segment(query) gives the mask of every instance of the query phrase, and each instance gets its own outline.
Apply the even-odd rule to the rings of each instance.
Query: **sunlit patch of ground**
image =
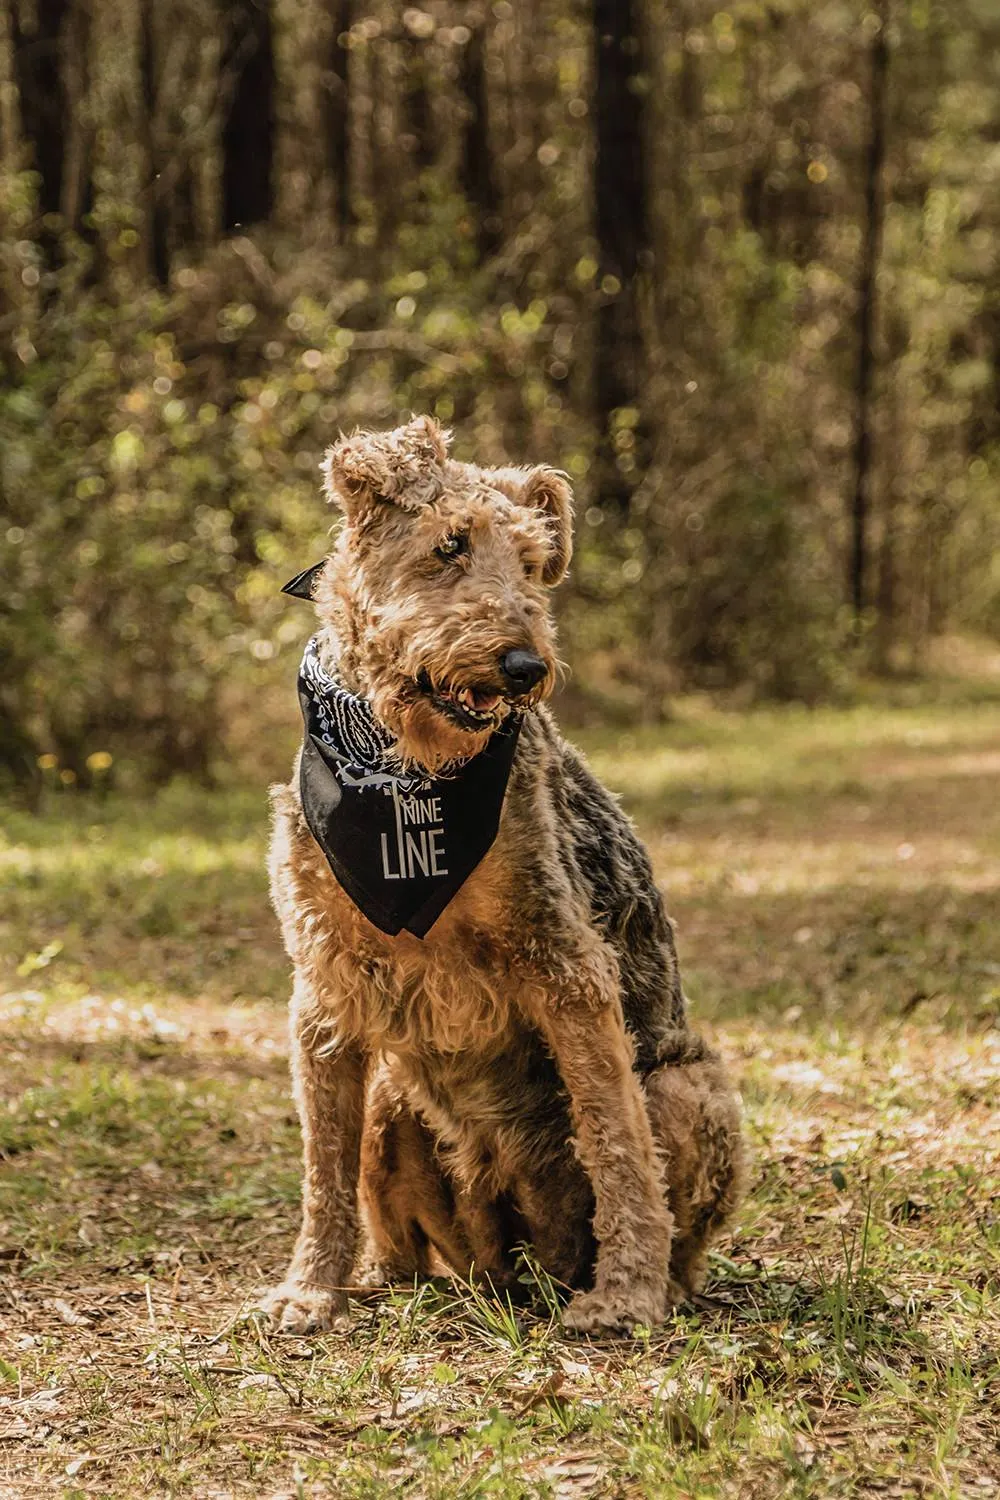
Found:
[[[666,730],[590,737],[596,767],[622,790],[649,841],[673,915],[693,1006],[740,1076],[756,1158],[752,1191],[734,1233],[719,1248],[707,1297],[643,1339],[602,1344],[564,1340],[547,1308],[515,1316],[460,1287],[359,1302],[350,1337],[273,1341],[246,1315],[250,1295],[278,1272],[295,1233],[299,1144],[286,1081],[285,964],[268,909],[262,865],[266,828],[264,794],[169,792],[150,804],[53,800],[39,820],[9,810],[0,817],[0,1496],[91,1495],[438,1497],[1000,1495],[1000,1115],[1000,706],[954,703],[727,716],[690,704]]]

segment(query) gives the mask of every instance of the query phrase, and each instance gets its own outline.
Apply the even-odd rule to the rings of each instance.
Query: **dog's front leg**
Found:
[[[549,995],[537,1005],[537,1019],[553,1053],[569,1096],[576,1152],[591,1181],[595,1202],[593,1227],[598,1247],[593,1290],[575,1294],[564,1313],[564,1325],[579,1332],[612,1332],[660,1322],[667,1310],[672,1217],[666,1205],[662,1175],[640,1086],[632,1065],[632,1048],[625,1030],[617,988],[599,980],[604,966],[584,963],[574,973],[572,987],[560,984],[558,996]]]
[[[297,994],[292,1007],[292,1069],[294,1092],[302,1129],[304,1161],[302,1225],[284,1282],[268,1294],[261,1304],[273,1326],[285,1333],[306,1334],[349,1326],[346,1287],[354,1264],[357,1237],[359,1160],[364,1113],[367,1058],[356,1044],[336,1045],[322,1025],[322,1017]]]

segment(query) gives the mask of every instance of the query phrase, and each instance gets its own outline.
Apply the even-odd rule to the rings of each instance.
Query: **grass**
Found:
[[[146,802],[53,795],[38,818],[3,809],[0,852],[0,1496],[228,1496],[499,1497],[987,1496],[1000,1494],[1000,1185],[997,1090],[1000,1056],[1000,703],[952,696],[930,703],[900,698],[849,709],[728,715],[688,701],[670,727],[586,737],[596,768],[627,795],[668,893],[694,1009],[740,1076],[756,1158],[753,1189],[702,1301],[632,1342],[566,1340],[542,1297],[534,1316],[494,1305],[472,1290],[435,1286],[357,1304],[349,1337],[273,1340],[248,1313],[251,1296],[278,1273],[295,1233],[299,1143],[287,1086],[283,1007],[288,980],[261,873],[266,827],[262,792],[169,790]]]

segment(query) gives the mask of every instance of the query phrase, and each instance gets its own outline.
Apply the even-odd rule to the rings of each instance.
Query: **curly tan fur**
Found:
[[[548,468],[484,470],[447,459],[447,435],[425,417],[389,434],[355,434],[331,448],[325,466],[327,490],[346,518],[317,590],[322,660],[346,687],[366,697],[394,740],[399,761],[437,771],[479,752],[493,730],[464,730],[436,706],[433,689],[504,688],[498,662],[510,649],[531,649],[546,665],[545,681],[516,703],[503,694],[493,720],[526,711],[496,843],[424,938],[385,935],[371,925],[340,888],[305,824],[296,783],[273,789],[272,895],[296,974],[292,1010],[293,1075],[304,1140],[303,1225],[285,1281],[265,1301],[276,1326],[295,1333],[342,1325],[348,1311],[343,1288],[361,1274],[372,1284],[423,1276],[440,1266],[510,1284],[517,1244],[529,1242],[543,1266],[574,1290],[564,1321],[577,1330],[610,1331],[657,1322],[671,1303],[701,1286],[707,1247],[739,1202],[744,1167],[738,1105],[718,1058],[689,1029],[672,937],[645,852],[617,803],[560,736],[541,701],[551,689],[556,655],[547,592],[564,574],[571,552],[571,497],[565,477]],[[457,534],[469,542],[459,559],[443,561],[436,548]]]

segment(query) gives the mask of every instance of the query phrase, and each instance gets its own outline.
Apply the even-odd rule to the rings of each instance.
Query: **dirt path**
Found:
[[[359,1302],[351,1337],[272,1342],[246,1314],[250,1297],[279,1269],[295,1231],[298,1141],[285,1078],[284,965],[265,900],[260,794],[208,798],[174,791],[138,817],[127,804],[66,801],[39,820],[4,815],[0,859],[0,1496],[93,1495],[456,1497],[919,1494],[947,1497],[1000,1494],[1000,1250],[997,1080],[1000,1075],[1000,710],[983,706],[730,718],[696,715],[665,732],[591,745],[598,767],[627,792],[669,892],[693,1003],[740,1073],[757,1160],[752,1194],[703,1302],[637,1342],[599,1345],[564,1341],[545,1310],[516,1318],[466,1288]]]

